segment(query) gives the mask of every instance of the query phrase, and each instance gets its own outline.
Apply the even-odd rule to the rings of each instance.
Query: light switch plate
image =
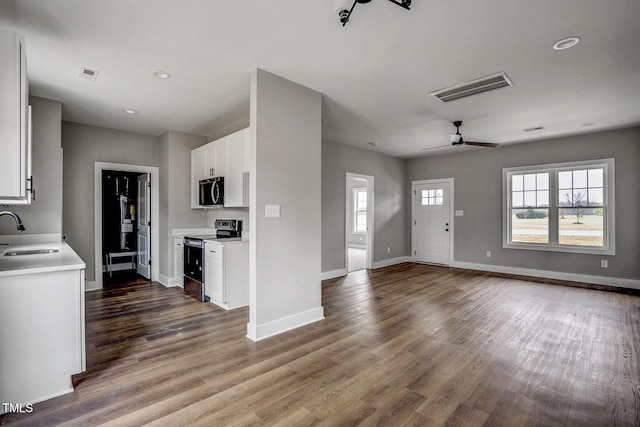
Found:
[[[462,210],[456,210],[455,212],[455,216],[464,216],[464,211]]]
[[[280,217],[280,205],[267,204],[266,206],[265,204],[265,217]]]

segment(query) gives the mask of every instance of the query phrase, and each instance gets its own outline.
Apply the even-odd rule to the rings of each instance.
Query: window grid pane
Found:
[[[549,196],[548,192],[549,186],[549,172],[543,173],[537,173],[512,175],[512,185],[511,204],[512,208],[539,207],[549,207]]]
[[[430,205],[443,205],[443,189],[434,189],[432,190],[421,190],[421,205],[425,206]]]
[[[603,183],[604,168],[596,168],[594,169],[582,169],[567,171],[561,171],[558,173],[559,181],[558,188],[559,206],[577,208],[602,208],[604,201],[604,192]]]
[[[367,191],[362,189],[354,189],[354,232],[362,233],[366,232],[367,214]]]

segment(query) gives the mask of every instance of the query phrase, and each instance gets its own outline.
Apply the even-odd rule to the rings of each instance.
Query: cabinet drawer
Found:
[[[174,237],[174,249],[178,249],[182,250],[183,248],[183,238],[181,237]]]
[[[224,251],[224,246],[219,244],[215,244],[207,243],[205,246],[205,257],[207,258],[218,259],[223,259]]]

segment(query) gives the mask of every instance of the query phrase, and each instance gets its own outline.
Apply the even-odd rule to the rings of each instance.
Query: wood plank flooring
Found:
[[[215,426],[238,425],[303,426],[377,425],[390,426],[640,426],[640,297],[522,280],[454,269],[407,263],[376,270],[355,272],[347,276],[322,282],[326,320],[256,343],[245,338],[248,309],[226,311],[183,295],[180,289],[167,289],[155,282],[86,294],[87,372],[76,377],[76,392],[35,405],[32,414],[11,414],[0,417],[0,423],[9,425],[50,426]]]

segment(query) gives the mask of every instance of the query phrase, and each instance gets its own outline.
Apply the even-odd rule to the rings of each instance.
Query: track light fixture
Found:
[[[352,4],[352,0],[334,0],[334,9],[338,16],[339,20],[344,27],[348,21],[357,3],[364,4],[368,3],[372,0],[355,0]],[[411,0],[387,0],[407,10],[410,10]]]

